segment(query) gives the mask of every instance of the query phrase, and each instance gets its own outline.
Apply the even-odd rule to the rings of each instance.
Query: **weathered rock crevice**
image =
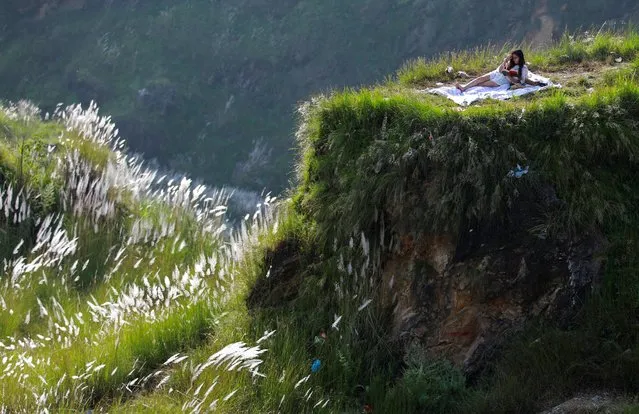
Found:
[[[302,279],[302,273],[301,258],[298,241],[289,239],[283,241],[273,249],[266,252],[265,263],[267,270],[266,277],[259,278],[256,282],[247,299],[248,308],[261,308],[282,306],[294,299],[298,294]]]

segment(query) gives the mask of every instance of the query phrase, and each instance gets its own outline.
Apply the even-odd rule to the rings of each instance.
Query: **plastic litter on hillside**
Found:
[[[509,171],[507,175],[507,177],[513,177],[518,179],[529,172],[529,166],[527,166],[523,168],[518,164],[517,164],[515,169]]]
[[[315,359],[312,364],[311,367],[311,371],[312,373],[316,373],[320,370],[321,366],[321,362],[319,359]]]

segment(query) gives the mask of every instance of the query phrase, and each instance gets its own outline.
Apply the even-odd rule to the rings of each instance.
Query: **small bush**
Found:
[[[394,385],[373,384],[369,392],[370,396],[380,395],[377,402],[373,397],[373,408],[377,411],[387,413],[411,413],[415,412],[434,413],[449,413],[464,412],[473,396],[472,392],[466,385],[464,375],[447,360],[433,358],[427,355],[424,349],[417,345],[412,345],[408,350],[405,359],[406,366],[402,376]]]
[[[434,360],[419,356],[410,358],[400,385],[406,388],[410,396],[416,400],[420,409],[433,413],[449,413],[457,400],[465,396],[468,392],[463,374],[447,360]]]

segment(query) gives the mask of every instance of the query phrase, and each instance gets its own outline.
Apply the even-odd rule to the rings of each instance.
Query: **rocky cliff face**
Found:
[[[404,345],[418,341],[433,357],[445,357],[461,367],[470,379],[479,374],[486,364],[510,335],[522,329],[527,322],[540,318],[568,325],[588,295],[599,284],[601,272],[601,254],[606,244],[605,238],[597,232],[572,238],[541,238],[530,234],[529,223],[536,215],[531,206],[547,205],[548,199],[541,194],[518,201],[505,225],[496,227],[472,228],[455,242],[451,235],[436,235],[414,232],[402,236],[399,253],[389,259],[385,266],[382,287],[385,306],[391,308],[394,316],[392,325],[394,340]]]
[[[416,229],[400,236],[399,247],[382,261],[382,277],[379,286],[381,308],[390,316],[391,344],[405,350],[416,344],[432,358],[451,360],[472,381],[480,377],[489,363],[494,361],[503,345],[530,322],[544,320],[564,328],[569,327],[590,294],[599,288],[603,273],[603,259],[608,242],[603,234],[595,229],[578,235],[549,237],[531,234],[530,229],[540,210],[550,210],[558,200],[550,188],[519,200],[512,208],[506,220],[499,225],[470,228],[466,235],[434,234]],[[298,296],[302,280],[299,247],[294,240],[287,240],[266,255],[270,277],[259,280],[248,299],[249,307],[281,307]]]

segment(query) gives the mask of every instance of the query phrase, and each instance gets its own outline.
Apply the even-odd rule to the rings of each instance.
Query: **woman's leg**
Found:
[[[477,86],[486,86],[495,87],[500,85],[490,80],[490,74],[485,75],[481,76],[472,80],[465,85],[461,85],[456,81],[455,85],[458,89],[463,92],[469,88]]]

